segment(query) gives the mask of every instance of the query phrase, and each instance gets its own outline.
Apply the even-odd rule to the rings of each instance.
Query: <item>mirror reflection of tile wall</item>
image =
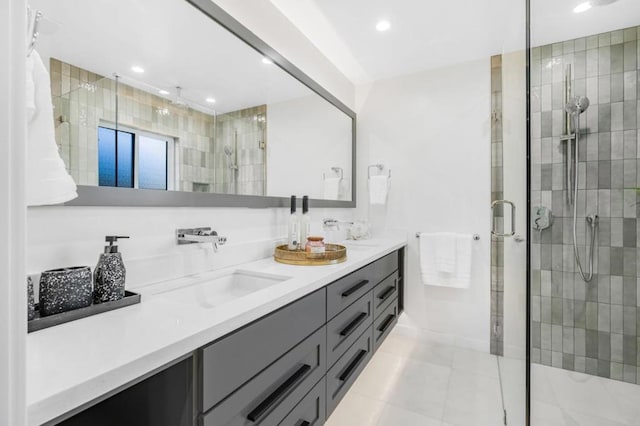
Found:
[[[103,125],[125,127],[170,137],[175,141],[175,181],[173,186],[176,190],[254,195],[264,195],[266,129],[266,105],[216,116],[178,105],[164,98],[122,83],[118,83],[118,117],[116,117],[116,81],[55,59],[51,57],[50,70],[57,143],[62,157],[71,175],[78,185],[98,186],[98,126]],[[232,155],[225,154],[224,146],[232,147]]]

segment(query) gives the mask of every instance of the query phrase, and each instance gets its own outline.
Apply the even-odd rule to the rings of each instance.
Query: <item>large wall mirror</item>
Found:
[[[57,144],[66,166],[79,187],[80,197],[71,205],[181,205],[265,207],[285,205],[290,194],[311,196],[317,206],[354,207],[355,114],[209,0],[151,0],[119,1],[31,0],[31,7],[43,12],[37,49],[50,71]]]

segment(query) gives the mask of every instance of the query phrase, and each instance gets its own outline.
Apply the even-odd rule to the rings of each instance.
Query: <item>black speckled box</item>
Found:
[[[92,275],[89,267],[85,266],[81,267],[75,267],[63,268],[45,271],[42,274],[40,280],[39,306],[40,316],[46,316],[68,311],[89,306],[92,302]]]
[[[35,317],[35,311],[34,290],[34,286],[31,277],[27,277],[27,292],[28,304],[27,308],[28,314],[28,321],[32,321]]]

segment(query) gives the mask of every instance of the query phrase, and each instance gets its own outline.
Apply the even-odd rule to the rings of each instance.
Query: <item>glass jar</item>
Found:
[[[324,237],[316,236],[309,236],[305,249],[307,253],[317,255],[324,255],[326,250],[324,241]]]

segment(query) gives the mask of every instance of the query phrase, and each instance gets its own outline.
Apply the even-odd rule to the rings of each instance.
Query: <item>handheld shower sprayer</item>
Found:
[[[593,262],[595,246],[595,239],[598,216],[594,214],[587,215],[585,219],[590,229],[590,245],[588,253],[587,251],[589,273],[585,274],[583,270],[578,249],[577,232],[577,214],[578,184],[577,172],[578,168],[579,158],[580,124],[580,115],[588,109],[590,102],[588,98],[584,96],[576,96],[569,101],[565,106],[565,110],[573,120],[574,124],[573,132],[575,140],[575,160],[573,168],[573,174],[574,192],[572,200],[573,208],[573,239],[574,255],[580,275],[585,282],[590,282],[593,276]],[[570,145],[567,145],[567,156],[570,152]],[[569,186],[566,191],[570,191]]]
[[[587,110],[590,104],[590,102],[588,98],[584,96],[577,96],[567,103],[565,107],[566,112],[573,115],[577,115],[581,114]],[[576,131],[578,130],[576,127]]]

